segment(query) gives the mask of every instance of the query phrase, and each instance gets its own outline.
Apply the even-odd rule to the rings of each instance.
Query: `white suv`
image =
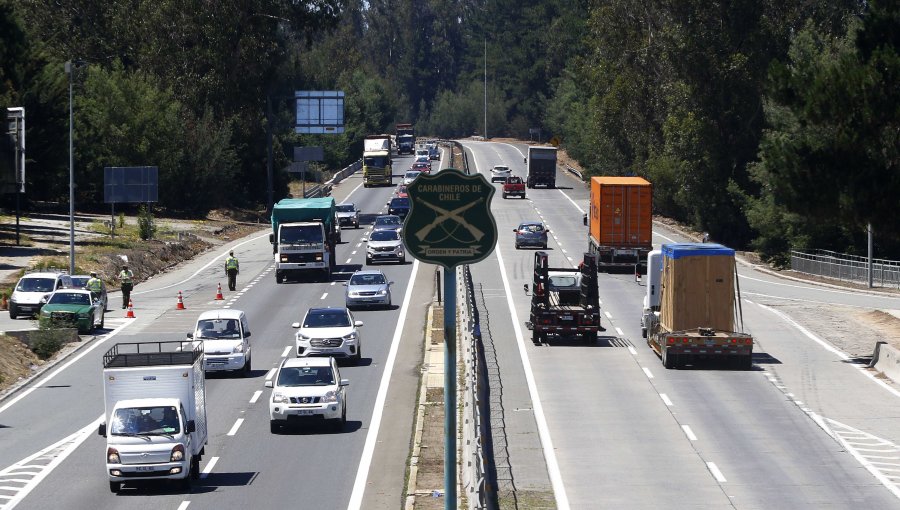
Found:
[[[328,421],[337,430],[342,430],[345,424],[347,407],[346,388],[349,384],[348,379],[341,379],[339,369],[333,357],[325,358],[287,358],[282,362],[274,379],[265,382],[265,386],[273,389],[269,403],[270,421],[270,432],[277,433],[283,425],[305,421]]]
[[[15,319],[20,315],[38,315],[43,304],[45,296],[61,288],[71,288],[72,284],[70,276],[66,273],[54,271],[30,272],[21,277],[14,290],[8,304],[9,315],[11,319]]]
[[[358,329],[364,322],[355,320],[347,308],[310,308],[304,318],[302,323],[293,323],[292,327],[300,330],[295,334],[296,357],[321,356],[329,356],[352,359],[354,363],[358,364],[361,358],[361,340]]]

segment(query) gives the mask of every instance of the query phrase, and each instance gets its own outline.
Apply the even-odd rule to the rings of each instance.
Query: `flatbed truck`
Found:
[[[597,273],[594,258],[585,253],[584,261],[576,268],[555,268],[549,266],[549,258],[547,252],[539,251],[535,253],[531,299],[530,319],[526,324],[527,329],[532,330],[532,341],[536,344],[541,344],[551,338],[574,335],[588,342],[597,341],[599,331],[605,331],[601,323]]]

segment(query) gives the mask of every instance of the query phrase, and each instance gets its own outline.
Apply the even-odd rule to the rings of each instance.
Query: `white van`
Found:
[[[203,342],[204,348],[204,371],[241,371],[245,377],[251,374],[251,345],[249,339],[251,334],[246,315],[243,311],[232,309],[219,309],[203,312],[198,319],[193,333],[187,333],[187,338]]]

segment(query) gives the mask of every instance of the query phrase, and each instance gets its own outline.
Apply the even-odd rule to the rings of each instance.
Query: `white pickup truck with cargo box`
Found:
[[[118,493],[124,483],[146,480],[173,480],[183,489],[189,489],[191,480],[199,478],[199,465],[207,443],[206,400],[202,342],[165,341],[138,343],[117,343],[103,356],[103,380],[105,403],[104,421],[97,432],[107,439],[106,468],[111,492]]]

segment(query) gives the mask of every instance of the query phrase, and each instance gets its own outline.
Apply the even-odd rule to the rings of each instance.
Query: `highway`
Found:
[[[900,443],[900,394],[832,349],[820,337],[789,322],[775,306],[797,301],[879,308],[900,308],[896,299],[791,282],[741,266],[739,270],[746,329],[756,337],[753,371],[709,369],[666,370],[641,337],[639,321],[644,288],[630,275],[601,275],[599,286],[607,331],[594,346],[574,340],[534,346],[525,327],[530,301],[521,288],[531,282],[533,250],[515,250],[512,231],[520,221],[542,220],[551,231],[551,266],[577,265],[588,243],[581,217],[587,208],[588,189],[560,171],[556,189],[530,189],[526,200],[510,199],[493,202],[500,238],[494,254],[471,268],[477,292],[482,292],[490,321],[489,333],[499,358],[510,455],[512,485],[522,492],[552,490],[560,507],[583,508],[900,508],[900,452],[895,445]],[[470,165],[488,177],[491,165],[505,164],[524,177],[523,146],[495,143],[466,142]],[[656,230],[654,244],[685,240],[672,231]],[[545,462],[535,467],[533,449],[539,436]],[[541,405],[527,406],[534,397]]]
[[[304,508],[393,509],[401,507],[420,369],[425,311],[433,296],[434,267],[415,262],[379,266],[394,283],[394,309],[354,311],[362,322],[363,363],[341,368],[342,377],[350,379],[347,425],[340,433],[314,427],[270,435],[265,380],[294,345],[292,324],[311,306],[343,306],[343,281],[364,263],[366,228],[345,230],[338,251],[339,273],[330,281],[275,283],[267,227],[139,285],[133,294],[137,319],[124,319],[116,308],[107,313],[105,333],[9,399],[0,402],[0,508],[134,509]],[[756,340],[753,370],[666,370],[641,337],[639,321],[644,287],[630,275],[600,275],[600,291],[606,331],[593,346],[572,340],[536,346],[524,326],[530,304],[522,285],[531,283],[533,250],[515,250],[512,231],[523,220],[542,220],[551,228],[551,265],[577,265],[588,242],[582,219],[589,193],[578,181],[560,172],[557,189],[529,189],[527,200],[494,198],[492,208],[500,237],[494,253],[471,268],[483,322],[482,331],[497,359],[503,386],[491,389],[502,401],[507,462],[500,488],[515,490],[518,508],[529,508],[529,501],[555,500],[559,508],[659,509],[900,508],[900,390],[875,377],[846,353],[828,344],[828,329],[790,316],[794,306],[900,308],[900,299],[829,288],[784,279],[739,265],[745,324]],[[147,485],[111,494],[106,483],[104,439],[95,433],[103,409],[101,355],[116,342],[181,340],[201,312],[225,305],[246,311],[252,331],[253,376],[212,375],[207,379],[209,438],[200,479],[188,494],[163,485]],[[470,167],[488,176],[491,165],[504,164],[524,176],[523,145],[465,141]],[[354,175],[333,189],[337,201],[355,202],[366,225],[385,207],[393,188],[363,188],[361,175]],[[223,262],[229,247],[242,262],[237,291],[215,302],[216,284],[224,280]],[[656,229],[654,244],[685,240],[675,231]],[[412,158],[396,158],[394,176],[403,174]],[[175,310],[176,292],[182,292],[188,310]]]
[[[366,245],[362,242],[375,215],[383,211],[395,188],[363,188],[361,175],[353,175],[334,190],[336,201],[354,202],[362,212],[362,229],[344,229],[337,251],[338,271],[330,283],[311,281],[276,284],[268,228],[139,285],[133,293],[136,319],[123,319],[118,309],[107,312],[107,331],[33,384],[0,404],[0,487],[0,508],[58,508],[63,486],[66,509],[205,508],[278,507],[337,508],[347,508],[353,494],[368,508],[395,508],[400,504],[422,353],[421,337],[426,307],[432,296],[434,276],[415,262],[379,265],[393,284],[393,310],[354,310],[355,317],[365,323],[361,330],[363,360],[359,366],[342,366],[341,376],[350,380],[346,428],[340,433],[317,427],[301,428],[273,436],[268,429],[268,401],[271,391],[263,387],[283,358],[293,355],[294,331],[290,326],[311,307],[344,305],[343,281],[364,264]],[[105,440],[95,433],[103,408],[101,357],[114,343],[184,339],[200,312],[224,306],[244,310],[250,321],[253,371],[251,377],[214,374],[207,379],[209,442],[201,467],[203,476],[188,495],[160,483],[125,489],[118,496],[110,493],[105,482]],[[226,292],[224,301],[215,301],[216,284],[224,280],[224,256],[232,246],[241,263],[237,293]],[[384,420],[381,435],[369,437],[374,416]],[[397,175],[410,166],[411,157],[396,159]],[[177,291],[182,291],[187,310],[175,310]],[[371,479],[366,468],[376,462]]]

